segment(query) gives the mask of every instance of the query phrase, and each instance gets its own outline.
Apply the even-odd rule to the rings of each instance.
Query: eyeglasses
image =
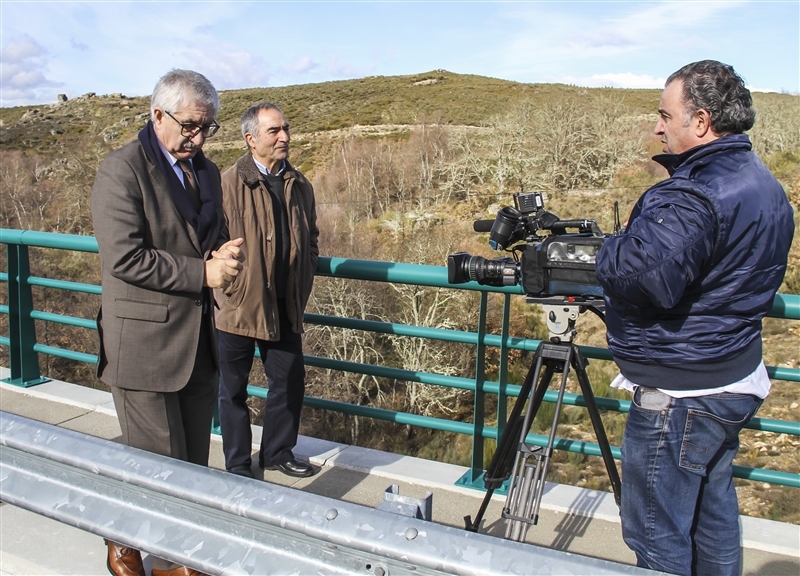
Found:
[[[200,126],[194,123],[185,123],[178,120],[170,113],[164,109],[164,113],[166,114],[181,126],[181,134],[185,137],[192,139],[197,135],[202,133],[204,138],[209,138],[215,135],[218,130],[219,130],[220,126],[215,120],[209,124]]]

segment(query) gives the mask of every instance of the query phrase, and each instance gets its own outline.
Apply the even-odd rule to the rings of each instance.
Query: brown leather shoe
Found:
[[[146,576],[140,552],[132,548],[121,546],[111,541],[105,540],[108,550],[107,567],[110,573],[115,576]]]
[[[152,576],[209,576],[209,575],[193,569],[184,566],[180,566],[180,567],[172,569],[152,569],[151,572]]]

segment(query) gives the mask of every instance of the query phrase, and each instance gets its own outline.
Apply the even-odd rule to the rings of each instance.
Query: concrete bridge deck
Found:
[[[371,507],[377,507],[389,485],[398,484],[401,495],[422,498],[430,491],[433,495],[433,522],[463,528],[463,516],[476,513],[484,493],[453,485],[467,471],[463,467],[391,454],[302,436],[294,453],[322,469],[312,478],[297,479],[275,472],[254,471],[256,477],[268,482]],[[0,575],[38,575],[49,574],[106,575],[105,548],[100,537],[6,504],[0,504]],[[548,484],[543,501],[539,524],[530,528],[527,540],[531,544],[626,564],[635,564],[634,556],[622,541],[617,508],[610,494],[562,485]],[[58,381],[52,381],[26,390],[0,382],[0,410],[107,439],[119,440],[120,432],[110,393]],[[741,516],[743,539],[744,575],[799,575],[800,571],[800,526]],[[489,507],[482,532],[502,537],[505,525],[500,516],[503,498],[495,496]],[[213,437],[209,465],[224,470],[220,439]],[[254,427],[254,443],[260,441],[260,427]],[[0,378],[9,377],[8,371],[0,367]]]

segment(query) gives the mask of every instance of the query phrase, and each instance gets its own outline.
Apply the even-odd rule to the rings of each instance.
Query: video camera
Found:
[[[562,220],[545,210],[541,192],[521,193],[514,194],[515,207],[508,206],[501,209],[494,220],[477,220],[473,227],[476,232],[490,232],[489,244],[493,249],[511,252],[513,257],[489,259],[461,252],[448,255],[448,281],[453,284],[475,281],[482,285],[505,286],[520,284],[529,298],[545,298],[553,296],[564,296],[587,300],[601,299],[603,294],[595,273],[595,258],[606,237],[593,219]],[[567,229],[578,230],[568,234]]]

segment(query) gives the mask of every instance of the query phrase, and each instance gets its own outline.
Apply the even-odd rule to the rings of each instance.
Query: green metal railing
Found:
[[[475,376],[470,378],[407,370],[395,367],[365,364],[315,356],[305,356],[307,366],[473,391],[474,395],[473,418],[471,422],[455,421],[312,397],[305,397],[305,406],[353,415],[467,435],[472,437],[471,468],[458,483],[469,486],[482,487],[485,438],[497,440],[501,436],[507,416],[508,399],[519,396],[520,386],[508,383],[508,351],[513,350],[536,351],[540,340],[513,337],[509,333],[510,298],[523,293],[520,287],[485,287],[473,282],[460,285],[449,285],[445,267],[321,257],[316,275],[348,279],[407,284],[481,292],[476,332],[468,332],[313,314],[305,314],[305,323],[464,344],[476,347]],[[0,280],[8,283],[8,305],[0,305],[0,312],[8,315],[9,337],[0,337],[0,344],[9,347],[11,375],[6,381],[21,386],[31,386],[47,381],[39,373],[38,353],[82,362],[96,363],[97,357],[92,354],[40,344],[36,341],[35,320],[96,330],[96,321],[33,309],[32,286],[93,294],[101,294],[101,286],[31,276],[28,248],[33,247],[97,253],[98,249],[94,237],[0,229],[0,242],[8,247],[8,272],[0,274]],[[734,475],[741,478],[800,488],[800,474],[734,465]],[[779,295],[775,299],[770,316],[800,321],[800,295]],[[750,429],[800,436],[800,422],[755,418],[747,425]],[[501,293],[503,298],[501,334],[487,334],[488,293]],[[599,445],[561,438],[556,441],[555,449],[600,456]],[[500,349],[498,381],[487,381],[485,359],[489,347]],[[766,368],[772,379],[800,382],[800,369],[770,366]],[[599,409],[627,413],[630,401],[597,397]],[[498,427],[488,426],[485,421],[487,395],[496,396]],[[581,351],[587,358],[610,361],[612,356],[606,348],[582,346]],[[565,405],[585,406],[582,395],[566,393],[563,401]],[[547,436],[530,434],[526,440],[532,444],[545,446]],[[252,396],[266,397],[268,390],[250,385],[247,390]],[[547,391],[544,401],[555,402],[556,391]],[[619,447],[611,447],[614,458],[620,458]]]

